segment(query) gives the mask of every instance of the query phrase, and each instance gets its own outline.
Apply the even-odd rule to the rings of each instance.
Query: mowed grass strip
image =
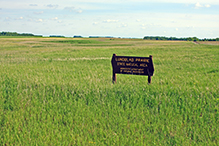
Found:
[[[190,42],[158,41],[130,40],[111,40],[103,41],[103,47],[87,46],[76,46],[69,43],[62,43],[52,42],[55,38],[5,38],[0,40],[0,63],[1,67],[0,74],[0,143],[4,145],[113,145],[218,145],[219,133],[218,129],[219,107],[219,70],[219,45],[194,44]],[[152,78],[152,85],[147,85],[147,76],[121,75],[117,75],[117,84],[112,84],[112,67],[110,61],[113,53],[118,55],[137,56],[142,56],[147,57],[152,54],[155,68],[155,74]],[[107,46],[107,43],[113,44],[125,44],[133,43],[135,46]],[[54,40],[59,41],[66,40],[63,38]],[[92,58],[90,59],[76,59],[78,58]]]

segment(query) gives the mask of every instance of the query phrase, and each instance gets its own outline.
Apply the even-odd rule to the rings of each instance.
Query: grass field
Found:
[[[141,145],[219,145],[219,45],[203,44],[194,44],[193,42],[173,41],[148,41],[137,39],[82,39],[60,38],[8,38],[0,37],[0,145],[103,145]],[[148,85],[146,76],[124,75],[117,75],[117,83],[112,85],[112,73],[111,58],[113,53],[123,56],[140,56],[147,57],[152,54],[155,68],[154,76],[152,78],[152,84]]]

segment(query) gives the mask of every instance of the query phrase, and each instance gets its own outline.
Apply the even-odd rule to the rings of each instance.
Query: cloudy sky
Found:
[[[191,37],[195,36],[201,38],[214,38],[219,37],[219,0],[60,0],[0,0],[0,31],[6,31],[24,33],[32,33],[46,36],[51,35],[60,35],[69,36],[80,35],[85,37],[88,36],[103,36],[126,37],[133,37],[142,38],[145,36],[158,36]]]

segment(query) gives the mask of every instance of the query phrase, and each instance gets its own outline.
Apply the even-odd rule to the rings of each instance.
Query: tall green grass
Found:
[[[50,38],[2,38],[0,41],[0,63],[1,67],[0,74],[0,144],[3,145],[218,145],[219,135],[219,104],[219,46],[203,45],[197,45],[190,42],[147,41],[141,40],[101,40],[101,44],[109,44],[105,46],[95,46],[96,41],[92,46],[81,46],[73,45],[63,38],[56,39]],[[152,78],[152,85],[147,85],[147,77],[143,76],[121,75],[117,75],[117,84],[112,84],[112,69],[110,61],[113,53],[120,55],[143,56],[147,57],[153,55],[155,70],[155,74]],[[54,41],[62,41],[62,43],[52,42]],[[124,44],[131,45],[133,46],[124,46]]]

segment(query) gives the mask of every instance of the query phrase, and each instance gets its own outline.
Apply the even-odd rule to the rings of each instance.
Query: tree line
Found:
[[[171,40],[186,41],[219,41],[219,38],[208,38],[200,39],[196,37],[191,37],[181,38],[173,37],[157,36],[146,36],[142,39],[149,40]],[[9,32],[0,32],[0,36],[25,36],[34,37],[32,36],[38,37],[42,37],[42,35],[36,35],[29,33],[25,33]],[[64,37],[66,36],[56,35],[51,35],[48,37]],[[89,38],[100,38],[102,37],[96,36],[89,36]],[[84,38],[81,36],[72,36],[75,38]],[[107,38],[114,38],[110,36],[106,36],[108,37],[104,37]]]
[[[213,38],[208,38],[200,39],[196,37],[192,37],[182,38],[171,37],[157,36],[145,36],[144,39],[147,40],[172,40],[187,41],[219,41],[219,38],[215,38],[211,39]]]
[[[0,36],[38,36],[40,35],[36,35],[29,33],[24,33],[10,32],[0,32]]]

